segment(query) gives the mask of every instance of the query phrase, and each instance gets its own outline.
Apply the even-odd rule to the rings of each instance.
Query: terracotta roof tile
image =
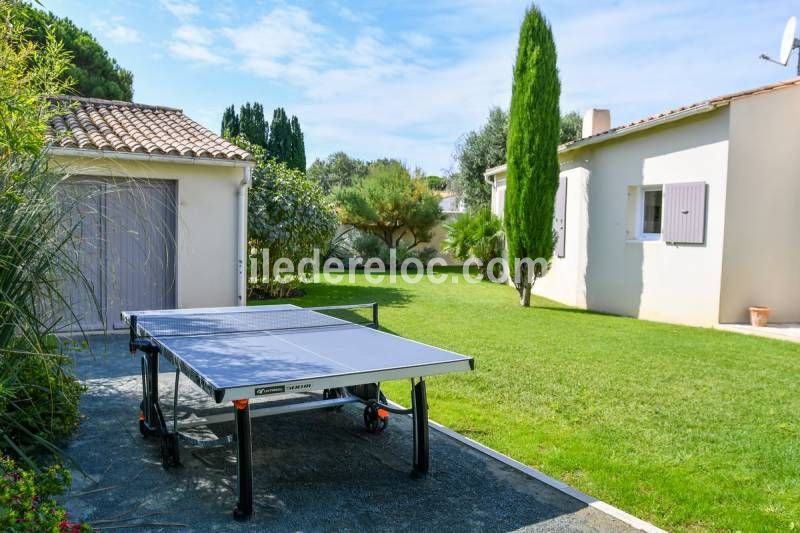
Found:
[[[168,155],[193,158],[236,160],[252,160],[251,155],[190,119],[180,109],[152,106],[127,102],[76,97],[59,96],[52,98],[53,104],[63,106],[63,112],[51,120],[48,142],[56,147],[99,150],[157,155]]]

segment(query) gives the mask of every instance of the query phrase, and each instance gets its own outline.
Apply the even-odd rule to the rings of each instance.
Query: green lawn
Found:
[[[434,285],[428,282],[371,285],[359,274],[355,283],[306,285],[307,295],[292,301],[304,306],[379,301],[382,328],[394,333],[475,357],[477,367],[473,373],[430,378],[428,390],[431,418],[598,498],[667,529],[759,530],[800,528],[800,345],[706,329],[676,326],[584,312],[537,298],[534,308],[519,308],[513,288],[487,283]],[[407,405],[409,383],[396,381],[383,386],[389,397]]]

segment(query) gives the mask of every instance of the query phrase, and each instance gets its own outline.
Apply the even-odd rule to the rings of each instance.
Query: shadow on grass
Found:
[[[618,315],[588,310],[556,305],[548,304],[546,305],[532,305],[532,307],[542,310],[575,314],[580,315],[590,315],[602,317],[617,318],[631,318]]]
[[[280,299],[258,300],[248,301],[248,305],[270,305],[291,303],[304,307],[331,305],[359,304],[376,302],[381,306],[401,307],[409,303],[411,299],[410,292],[397,287],[375,286],[362,286],[361,285],[344,284],[329,284],[323,285],[313,284],[302,286],[306,293],[303,297]]]

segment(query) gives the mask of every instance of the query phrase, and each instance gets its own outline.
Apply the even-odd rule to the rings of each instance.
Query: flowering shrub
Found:
[[[60,465],[52,466],[40,473],[36,473],[20,468],[12,459],[0,456],[0,530],[11,532],[34,532],[74,533],[91,531],[90,525],[68,522],[66,511],[58,506],[52,497],[62,493],[72,480],[69,471]]]

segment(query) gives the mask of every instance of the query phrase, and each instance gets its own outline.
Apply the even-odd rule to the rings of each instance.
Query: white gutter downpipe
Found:
[[[239,185],[237,193],[238,202],[237,247],[237,305],[244,306],[247,304],[246,297],[246,292],[247,288],[246,284],[247,234],[247,223],[248,189],[252,183],[251,166],[243,167],[243,178]]]

